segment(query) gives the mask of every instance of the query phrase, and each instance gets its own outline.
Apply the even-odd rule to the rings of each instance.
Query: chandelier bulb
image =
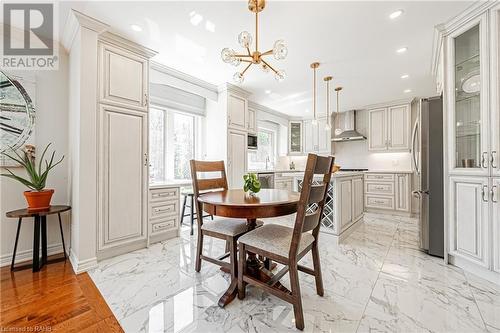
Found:
[[[244,48],[248,48],[252,43],[253,38],[251,34],[247,31],[242,31],[238,36],[238,43]]]
[[[286,58],[288,53],[288,48],[287,48],[285,43],[284,40],[278,40],[274,43],[273,50],[273,55],[276,60],[282,60]]]
[[[232,62],[235,57],[235,51],[229,48],[223,48],[221,52],[221,59],[226,63],[232,63]]]
[[[236,72],[233,76],[233,81],[239,84],[243,83],[244,79],[243,73],[242,75],[240,72]]]
[[[283,82],[286,77],[286,72],[283,70],[278,70],[275,74],[275,79],[279,82]]]

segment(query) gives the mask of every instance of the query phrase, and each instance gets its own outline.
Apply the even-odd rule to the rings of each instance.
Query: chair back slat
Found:
[[[332,156],[324,157],[309,153],[308,157],[298,205],[297,212],[292,239],[289,254],[289,258],[296,259],[302,233],[311,231],[315,239],[317,239],[325,201],[331,177],[331,173],[335,158]],[[319,184],[313,185],[315,175],[321,175],[323,176]]]
[[[314,203],[318,203],[324,199],[325,188],[328,184],[320,184],[318,185],[311,185],[310,193],[308,202],[308,206]]]
[[[190,160],[191,171],[193,191],[197,215],[197,223],[199,228],[201,228],[203,221],[203,209],[202,204],[198,200],[199,195],[205,192],[220,190],[227,190],[228,187],[225,169],[224,161],[204,161]],[[217,176],[210,178],[206,175],[211,175],[217,172]],[[200,178],[200,174],[204,174],[204,178]]]
[[[312,213],[309,213],[305,216],[303,225],[302,230],[302,232],[305,232],[310,231],[317,227],[320,221],[320,213],[318,208],[317,210]]]
[[[201,192],[218,189],[224,189],[227,185],[226,179],[222,178],[216,178],[212,179],[198,179],[197,181],[198,191]]]
[[[332,168],[333,164],[331,164],[331,157],[319,156],[317,156],[317,159],[314,171],[315,174],[323,174],[330,173]]]

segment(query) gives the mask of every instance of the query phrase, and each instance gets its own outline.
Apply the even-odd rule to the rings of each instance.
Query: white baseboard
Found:
[[[83,260],[80,261],[75,255],[74,252],[70,251],[69,259],[75,273],[75,274],[79,274],[87,271],[96,267],[97,267],[97,258],[95,257],[89,259]]]
[[[498,285],[500,285],[500,274],[481,266],[473,263],[465,259],[455,256],[448,254],[448,260],[449,264],[456,266],[462,269],[467,272],[469,272],[482,278]]]
[[[31,261],[33,257],[33,249],[27,249],[29,250],[17,251],[16,258],[15,262],[18,263],[26,261]],[[52,244],[47,246],[47,255],[49,256],[61,253],[63,252],[62,243],[58,243],[56,244]],[[0,256],[0,267],[6,266],[10,265],[12,260],[13,252]],[[41,254],[41,248],[40,251]]]

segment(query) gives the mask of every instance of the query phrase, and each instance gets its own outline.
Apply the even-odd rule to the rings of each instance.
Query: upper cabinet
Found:
[[[290,121],[289,124],[289,154],[292,155],[297,155],[302,153],[303,149],[303,122],[301,121]]]
[[[99,63],[100,69],[100,102],[111,105],[120,106],[137,109],[143,111],[147,111],[148,107],[148,69],[149,63],[147,58],[113,45],[102,42],[99,45],[99,55],[100,59]]]
[[[247,105],[247,101],[245,98],[231,94],[228,94],[227,99],[227,116],[228,128],[246,131],[248,127],[247,121],[248,117],[247,113],[248,111]]]
[[[310,153],[331,154],[331,134],[330,130],[326,130],[327,121],[326,117],[317,119],[317,124],[313,124],[312,120],[303,120],[304,132],[304,148],[303,153]]]
[[[410,149],[409,145],[410,137],[410,120],[411,122],[410,108],[410,104],[402,104],[404,105],[389,106],[368,111],[368,146],[370,151],[385,151],[389,150],[400,151],[406,151]]]
[[[447,76],[445,80],[448,94],[446,99],[449,109],[449,153],[452,157],[449,161],[450,171],[459,174],[488,175],[490,164],[493,156],[488,146],[488,141],[490,129],[488,101],[488,89],[489,77],[488,73],[487,32],[487,16],[483,15],[464,25],[450,34],[446,44],[446,55],[448,60]]]
[[[256,110],[248,108],[248,115],[247,128],[248,132],[253,134],[257,133],[257,114]]]

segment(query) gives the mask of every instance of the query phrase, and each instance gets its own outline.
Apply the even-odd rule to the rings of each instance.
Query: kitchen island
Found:
[[[364,185],[363,187],[364,176],[364,172],[354,172],[340,171],[333,174],[332,175],[328,189],[326,201],[324,207],[323,217],[321,221],[321,231],[336,236],[338,241],[340,241],[349,235],[356,227],[362,219],[364,214]],[[297,176],[294,177],[295,189],[300,190],[302,186],[303,177]],[[313,184],[315,183],[319,184],[322,178],[314,178]],[[309,210],[314,210],[316,207],[309,207]]]

